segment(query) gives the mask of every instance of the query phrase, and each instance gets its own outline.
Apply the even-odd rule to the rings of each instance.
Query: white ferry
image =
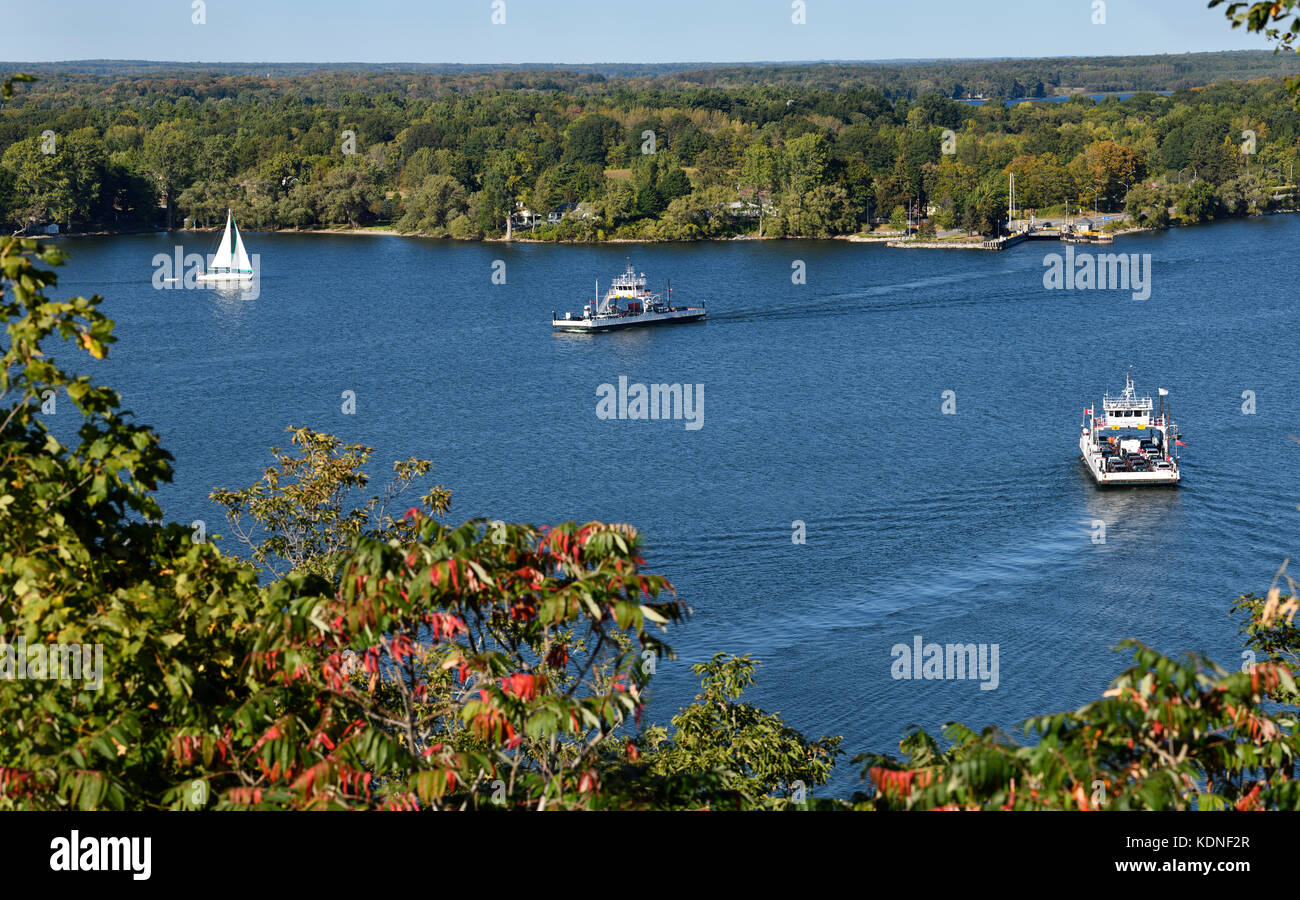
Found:
[[[1166,401],[1168,390],[1159,388],[1160,408],[1153,412],[1152,397],[1137,397],[1130,373],[1126,377],[1126,386],[1122,394],[1114,397],[1107,393],[1102,400],[1102,415],[1095,414],[1095,408],[1085,408],[1079,445],[1083,460],[1099,485],[1175,485],[1181,478],[1177,447],[1183,446]]]
[[[626,271],[613,279],[610,288],[601,299],[597,280],[595,303],[585,305],[580,316],[567,312],[562,318],[553,312],[553,328],[558,331],[575,332],[599,332],[622,328],[681,322],[703,321],[707,316],[704,302],[698,307],[675,307],[660,294],[647,290],[645,274],[636,272],[629,261]],[[672,294],[669,287],[666,292]]]

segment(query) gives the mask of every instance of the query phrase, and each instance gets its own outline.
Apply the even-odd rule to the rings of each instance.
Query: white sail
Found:
[[[222,240],[213,258],[211,266],[212,270],[229,270],[232,266],[232,227],[233,219],[232,212],[228,209],[228,216]]]
[[[227,222],[221,242],[212,259],[208,272],[200,277],[201,280],[218,281],[249,277],[253,274],[252,265],[237,225],[234,221],[232,211],[228,210]]]
[[[234,237],[234,246],[233,261],[230,267],[233,270],[240,273],[252,273],[252,266],[246,251],[245,246],[237,225],[233,225]]]

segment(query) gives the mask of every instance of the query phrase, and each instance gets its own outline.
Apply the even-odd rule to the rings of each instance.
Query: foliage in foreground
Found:
[[[338,586],[306,565],[262,589],[254,567],[222,554],[176,525],[160,525],[151,490],[171,472],[154,435],[116,410],[117,396],[60,370],[39,346],[56,333],[101,358],[113,336],[95,298],[53,304],[41,293],[55,278],[32,265],[31,257],[58,263],[58,251],[9,238],[1,247],[9,341],[1,387],[9,404],[0,426],[0,507],[5,537],[0,559],[0,615],[7,643],[103,645],[103,688],[70,679],[57,683],[31,678],[0,681],[0,804],[35,808],[152,806],[287,807],[599,806],[609,801],[601,783],[621,777],[607,762],[615,733],[638,715],[647,681],[646,661],[669,652],[650,630],[681,617],[664,578],[642,573],[635,530],[595,523],[541,530],[511,525],[488,534],[479,520],[451,529],[413,508],[404,539],[354,535],[343,563],[326,547]],[[74,446],[61,445],[37,414],[50,391],[64,391],[85,418]]]
[[[350,496],[370,483],[364,468],[374,449],[357,444],[345,444],[336,437],[306,428],[288,427],[297,456],[272,446],[277,465],[266,469],[258,483],[242,490],[214,489],[210,498],[225,509],[230,527],[255,564],[277,577],[292,571],[335,578],[352,538],[362,534],[405,542],[415,534],[410,517],[395,519],[391,512],[394,502],[433,467],[430,461],[415,458],[394,462],[393,477],[381,495],[353,503]],[[437,516],[450,509],[451,491],[437,485],[420,498],[421,506]]]
[[[1264,597],[1246,594],[1237,599],[1232,610],[1244,618],[1241,633],[1247,637],[1241,672],[1230,673],[1192,653],[1175,662],[1133,640],[1121,644],[1133,651],[1134,665],[1120,675],[1100,700],[1067,713],[1031,718],[1023,727],[1035,743],[1024,747],[994,728],[977,733],[961,723],[946,724],[941,741],[914,725],[899,745],[903,756],[869,753],[855,757],[869,790],[853,798],[860,809],[1102,809],[1221,810],[1300,809],[1300,696],[1294,674],[1300,670],[1300,630],[1295,623],[1300,597],[1284,563]],[[1291,593],[1283,595],[1279,583],[1284,577]]]
[[[261,587],[257,568],[199,542],[183,526],[163,523],[152,490],[172,476],[168,456],[153,433],[119,410],[117,394],[56,366],[49,345],[56,337],[101,359],[114,338],[96,297],[54,303],[43,294],[56,277],[34,263],[59,264],[59,251],[26,239],[0,242],[0,311],[8,321],[0,426],[0,617],[5,645],[103,647],[102,687],[78,677],[0,679],[0,807],[47,808],[478,808],[714,807],[748,805],[770,789],[756,778],[738,780],[704,765],[689,771],[649,772],[632,739],[656,662],[671,652],[655,633],[684,615],[665,578],[644,572],[637,531],[626,525],[568,523],[549,528],[472,520],[454,528],[437,521],[449,498],[437,488],[397,523],[363,502],[360,516],[340,512],[347,491],[361,486],[365,451],[303,429],[294,434],[302,455],[278,454],[279,467],[251,490],[220,495],[235,515],[245,511],[262,530],[250,540],[254,557],[289,559],[293,570]],[[62,444],[41,418],[42,405],[66,396],[83,418],[72,445]],[[412,459],[397,466],[399,487],[429,466]]]
[[[650,775],[665,776],[710,771],[720,774],[722,786],[756,799],[764,807],[782,809],[809,802],[809,788],[827,782],[840,751],[841,737],[824,736],[812,742],[775,716],[739,699],[746,688],[753,685],[757,661],[718,652],[710,661],[692,666],[692,671],[701,677],[702,692],[672,720],[673,734],[658,725],[647,728],[637,742],[645,750],[645,769]]]
[[[1209,8],[1224,6],[1224,11],[1233,28],[1245,26],[1247,31],[1264,35],[1267,40],[1274,45],[1274,52],[1300,52],[1300,0],[1257,0],[1253,2],[1234,2],[1230,0],[1209,0]],[[1286,78],[1286,83],[1296,102],[1300,107],[1300,75]]]
[[[1029,719],[1024,728],[1036,741],[1023,747],[993,728],[978,733],[956,722],[944,727],[948,747],[915,725],[900,745],[904,758],[870,753],[855,758],[873,788],[862,804],[876,809],[1300,809],[1300,783],[1297,779],[1297,752],[1300,742],[1293,711],[1269,712],[1262,705],[1273,691],[1294,692],[1295,683],[1287,668],[1272,662],[1258,664],[1249,672],[1227,673],[1195,655],[1176,662],[1130,640],[1135,664],[1115,680],[1102,699],[1070,712]]]

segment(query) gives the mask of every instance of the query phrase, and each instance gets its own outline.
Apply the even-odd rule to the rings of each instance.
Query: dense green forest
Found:
[[[971,104],[935,93],[906,97],[917,85],[951,87],[938,74],[973,64],[955,62],[890,69],[932,73],[888,92],[866,83],[871,67],[830,64],[611,77],[598,73],[522,69],[442,73],[326,70],[290,75],[155,72],[136,75],[48,72],[20,85],[0,118],[0,218],[19,231],[57,222],[65,231],[219,225],[228,206],[250,228],[392,227],[405,232],[466,238],[527,234],[545,240],[691,239],[749,234],[822,237],[863,231],[891,219],[897,226],[909,204],[926,211],[928,228],[992,232],[1006,214],[1009,172],[1016,174],[1017,206],[1042,212],[1070,207],[1128,212],[1153,225],[1252,213],[1290,204],[1300,122],[1280,76],[1096,101],[1080,94],[1067,101]],[[1141,60],[1258,59],[1254,54],[1203,54],[1184,57],[1111,59],[1115,73],[1146,73],[1140,83],[1177,84],[1188,75],[1172,62],[1163,82]],[[970,71],[1017,81],[1062,61],[984,61]]]

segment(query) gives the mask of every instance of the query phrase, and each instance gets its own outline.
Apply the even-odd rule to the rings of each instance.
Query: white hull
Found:
[[[1181,477],[1180,464],[1175,447],[1182,444],[1178,439],[1180,434],[1165,401],[1169,391],[1160,388],[1160,409],[1156,410],[1151,396],[1138,396],[1129,371],[1126,375],[1124,391],[1116,396],[1106,392],[1099,407],[1091,405],[1083,410],[1079,446],[1083,461],[1097,485],[1157,486],[1179,484]]]
[[[223,283],[252,282],[255,276],[251,273],[206,273],[195,276],[197,281],[202,282],[218,282]]]
[[[663,312],[643,313],[638,315],[598,316],[590,318],[555,318],[552,323],[555,330],[582,333],[602,332],[619,329],[663,324],[702,321],[706,318],[706,311],[700,307]]]
[[[706,310],[704,304],[699,307],[677,307],[663,298],[671,296],[671,287],[663,295],[647,290],[645,273],[637,273],[629,260],[625,272],[613,278],[610,287],[602,300],[598,282],[595,302],[584,306],[581,315],[567,313],[562,317],[553,312],[552,325],[557,332],[591,333],[664,324],[699,321],[706,319]]]
[[[1180,481],[1180,470],[1175,462],[1170,469],[1155,469],[1145,472],[1109,472],[1105,470],[1105,461],[1100,452],[1092,447],[1087,434],[1081,436],[1079,444],[1083,460],[1097,484],[1105,486],[1118,485],[1174,485]]]

